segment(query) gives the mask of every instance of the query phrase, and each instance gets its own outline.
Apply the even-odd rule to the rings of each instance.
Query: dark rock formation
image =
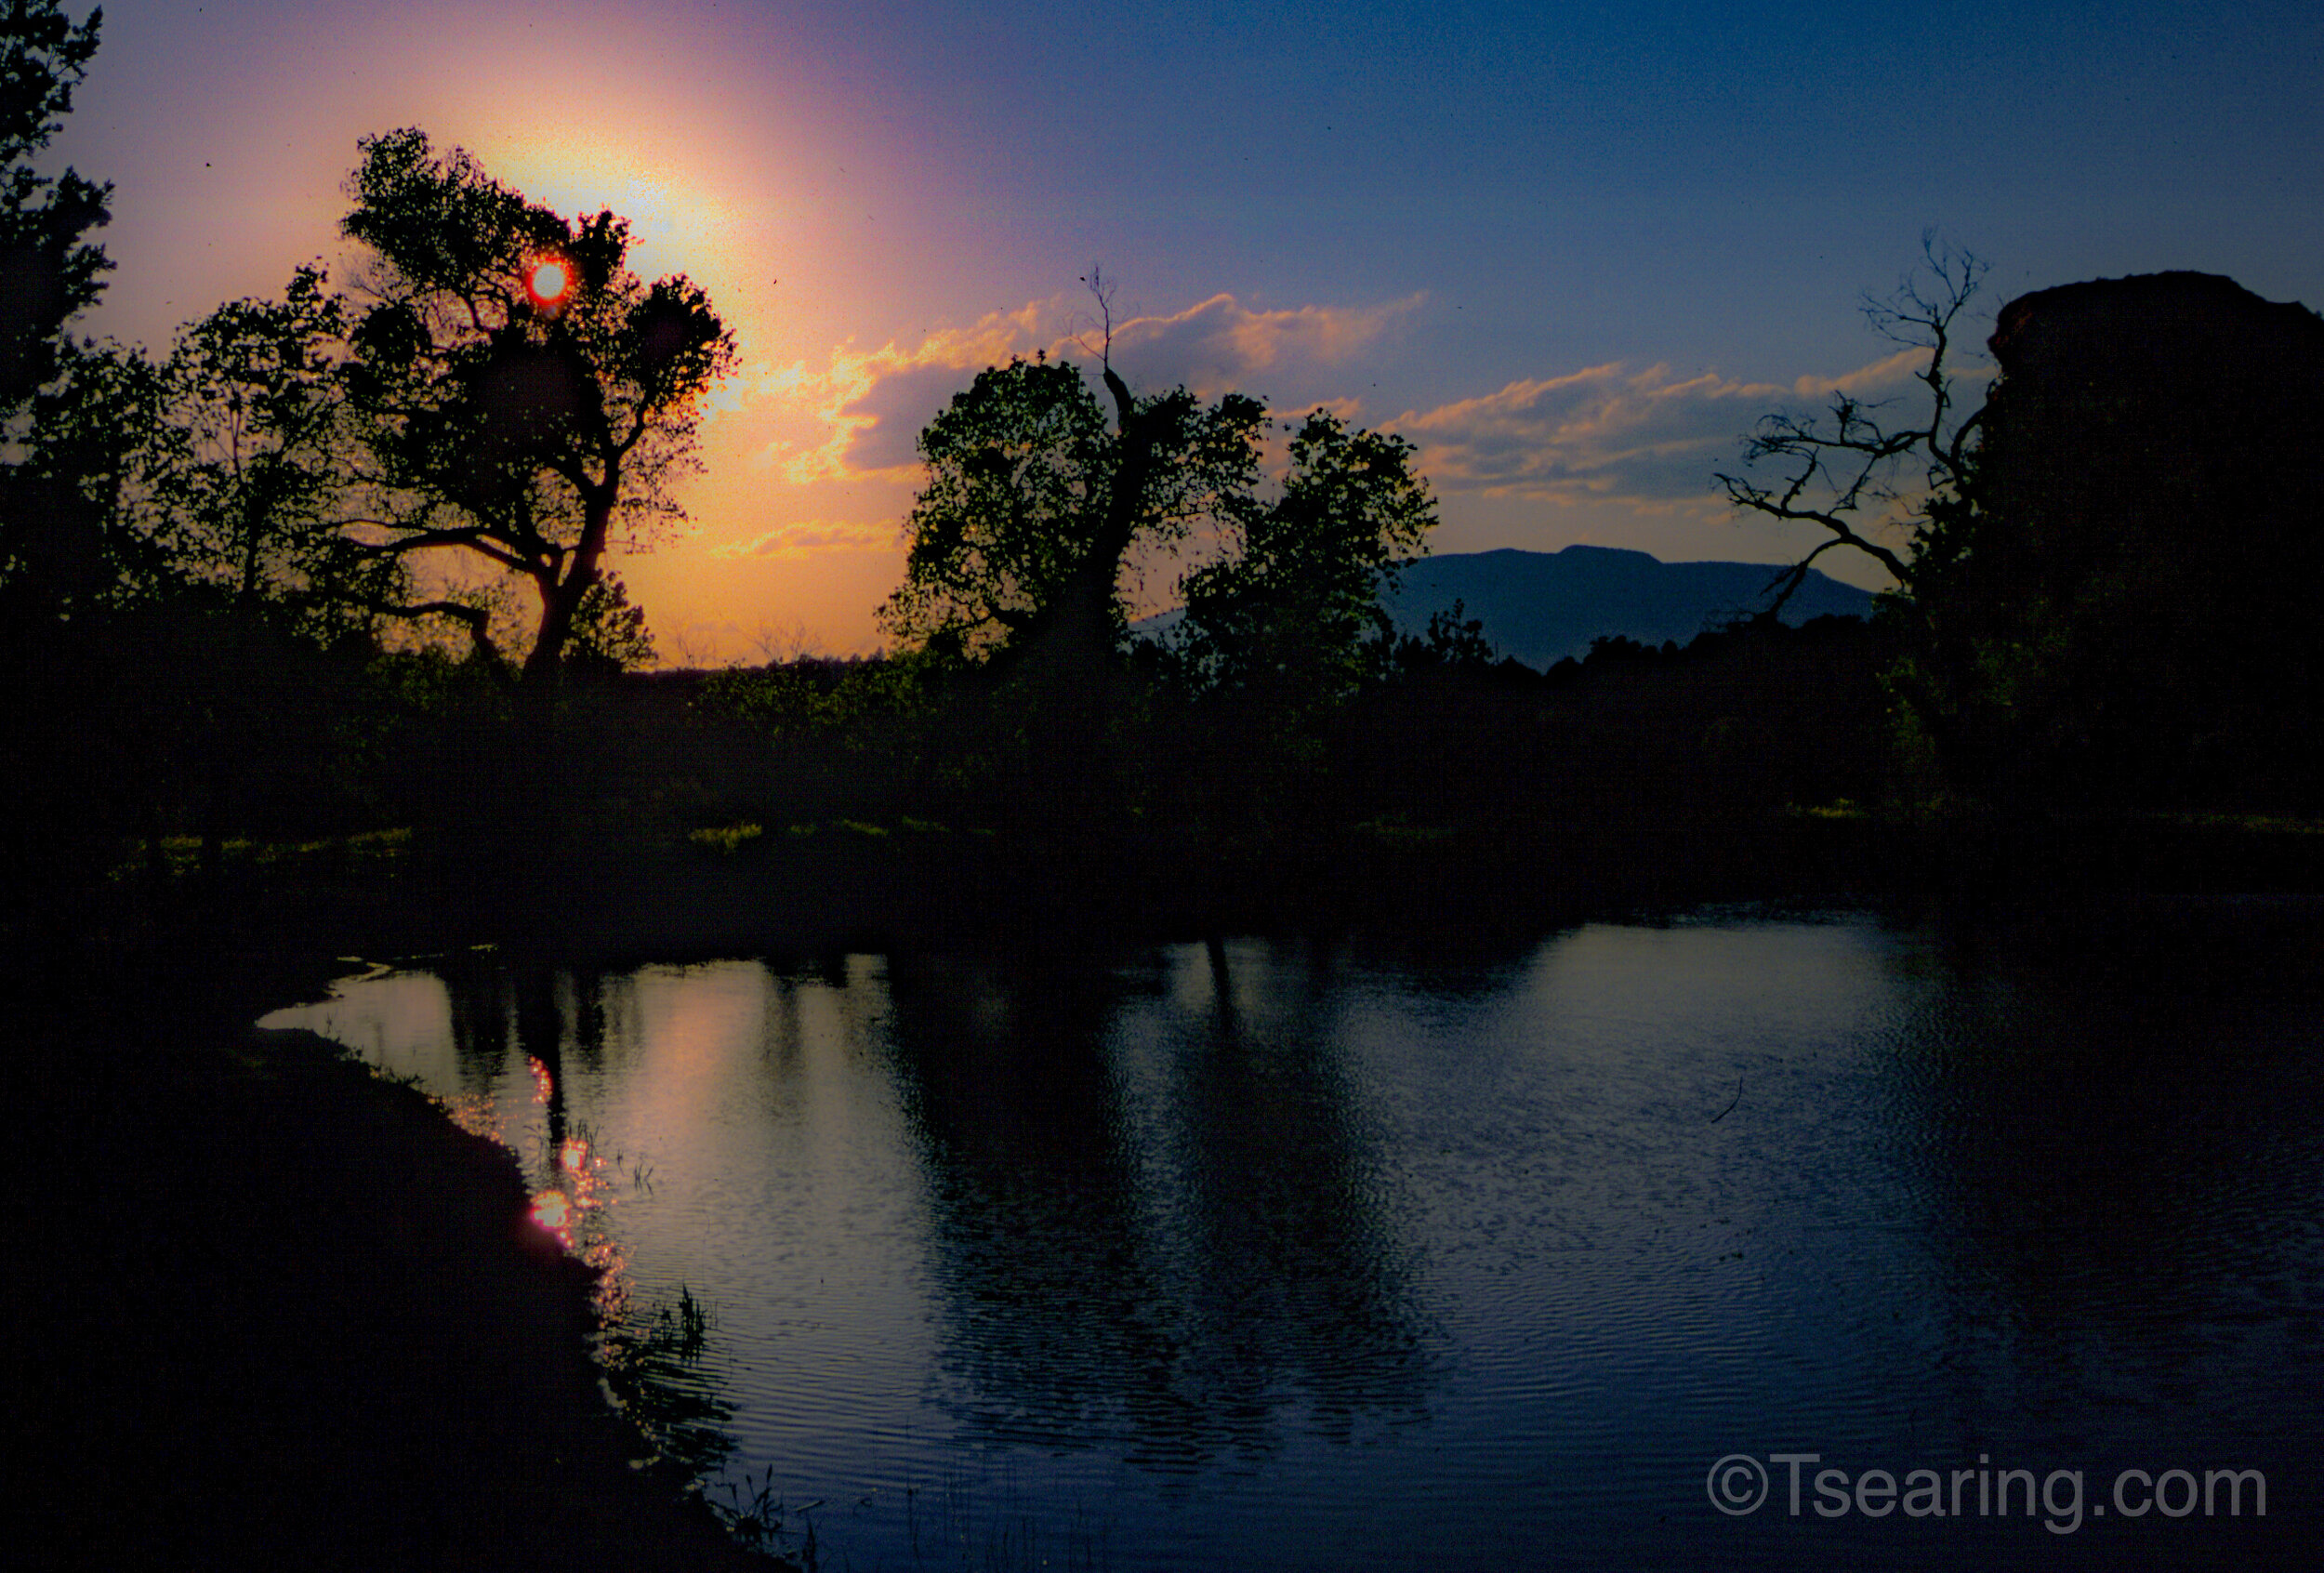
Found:
[[[2176,559],[2178,568],[2270,573],[2314,557],[2324,431],[2324,319],[2299,304],[2267,302],[2223,276],[2172,272],[2066,285],[2021,297],[2004,308],[1989,344],[2004,373],[1985,413],[1985,504],[1999,513],[2021,515],[2032,549],[2080,576],[2107,559],[2144,550]]]
[[[2313,607],[2324,559],[2324,319],[2300,305],[2267,302],[2223,276],[2173,272],[2070,284],[2021,297],[2003,309],[1990,344],[2002,371],[1985,411],[1972,503],[1939,533],[1918,587],[1932,616],[1954,641],[1955,683],[1981,685],[1968,699],[1989,767],[2030,773],[2071,797],[2096,791],[2158,806],[2275,806],[2317,796],[2315,724],[2324,687],[2324,623]]]

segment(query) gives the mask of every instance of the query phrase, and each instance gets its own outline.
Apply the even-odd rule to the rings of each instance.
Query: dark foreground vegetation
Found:
[[[1715,899],[1843,895],[1989,901],[2075,891],[2318,889],[2324,637],[2307,604],[2317,578],[2324,324],[2199,274],[2080,284],[2022,298],[2001,312],[1992,397],[1964,412],[1947,359],[1978,271],[1946,253],[1875,322],[1926,351],[1926,407],[1906,420],[1840,397],[1825,417],[1771,416],[1729,496],[1882,560],[1900,585],[1875,617],[1785,626],[1762,606],[1680,648],[1611,640],[1544,674],[1499,659],[1458,606],[1399,639],[1379,604],[1435,520],[1409,444],[1315,412],[1290,432],[1288,466],[1266,474],[1263,402],[1134,392],[1111,363],[993,367],[928,429],[907,577],[884,614],[900,654],[722,671],[647,672],[651,630],[605,564],[667,518],[701,401],[733,349],[698,288],[629,274],[622,221],[549,214],[412,130],[365,140],[344,231],[369,256],[374,289],[359,311],[316,271],[190,326],[165,362],[66,332],[101,284],[105,188],[31,171],[96,41],[37,2],[10,11],[0,225],[0,925],[12,1005],[8,1087],[31,1119],[16,1237],[37,1311],[18,1349],[42,1459],[27,1484],[67,1565],[709,1566],[719,1541],[595,1395],[587,1277],[528,1229],[509,1164],[308,1044],[255,1045],[245,1023],[322,985],[335,964],[486,945],[535,962],[854,946],[1066,945],[1268,928],[1516,929]],[[1169,640],[1129,639],[1123,584],[1175,552],[1185,619]]]

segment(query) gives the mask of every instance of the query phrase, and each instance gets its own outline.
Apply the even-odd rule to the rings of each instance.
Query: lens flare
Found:
[[[552,307],[562,303],[569,293],[571,283],[569,269],[561,262],[548,259],[535,266],[527,278],[527,289],[535,304],[544,307]]]

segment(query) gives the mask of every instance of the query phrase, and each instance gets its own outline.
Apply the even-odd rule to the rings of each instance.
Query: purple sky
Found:
[[[1292,414],[1323,402],[1416,440],[1443,504],[1437,550],[1603,542],[1679,558],[1783,559],[1814,541],[1733,519],[1710,482],[1760,413],[1835,384],[1904,395],[1909,373],[1855,310],[1913,264],[1925,228],[1991,260],[1985,311],[2028,288],[2172,267],[2227,273],[2269,298],[2324,302],[2324,23],[2309,7],[2162,5],[1860,7],[1328,5],[557,5],[118,3],[57,153],[116,189],[111,293],[88,327],[164,349],[175,325],[232,297],[277,293],[297,262],[341,256],[335,228],[359,135],[415,124],[561,211],[610,205],[638,224],[643,272],[687,271],[706,284],[740,335],[745,361],[709,423],[691,530],[623,566],[673,658],[757,657],[772,641],[852,651],[876,642],[871,611],[898,579],[917,429],[982,366],[1037,348],[1071,353],[1090,324],[1077,278],[1096,260],[1119,283],[1116,364],[1139,386],[1250,390]],[[1822,562],[1866,584],[1879,577],[1834,552]]]

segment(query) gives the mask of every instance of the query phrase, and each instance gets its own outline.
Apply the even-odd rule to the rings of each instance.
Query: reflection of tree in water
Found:
[[[451,1033],[462,1095],[488,1095],[494,1080],[503,1072],[509,1034],[509,1004],[506,975],[495,963],[473,954],[456,953],[436,964],[448,998]]]
[[[437,967],[448,996],[451,1031],[462,1094],[485,1099],[507,1068],[507,1052],[512,1045],[538,1068],[544,1091],[548,1145],[552,1158],[569,1135],[568,1054],[584,1069],[601,1069],[606,1045],[608,981],[595,969],[561,970],[535,963],[510,967],[482,956],[452,957]]]
[[[1339,982],[1327,970],[1286,977],[1285,998],[1261,1012],[1238,1011],[1232,963],[1215,941],[1208,949],[1215,1005],[1209,1032],[1177,1057],[1178,1151],[1201,1272],[1192,1355],[1218,1401],[1248,1408],[1256,1420],[1288,1386],[1311,1398],[1318,1429],[1344,1437],[1359,1410],[1419,1414],[1426,1354],[1397,1247],[1380,1215],[1370,1161],[1331,1035]]]
[[[609,976],[592,968],[559,969],[536,962],[511,965],[488,956],[464,955],[438,964],[450,1003],[450,1022],[463,1092],[486,1097],[508,1072],[511,1046],[532,1064],[534,1087],[510,1097],[539,1096],[546,1137],[531,1183],[546,1181],[579,1196],[597,1187],[586,1170],[597,1157],[586,1119],[576,1122],[571,1109],[570,1075],[603,1072],[607,1061],[609,1016],[627,1005],[635,981],[630,974]],[[617,1243],[576,1227],[573,1249],[604,1275],[597,1290],[601,1327],[601,1359],[609,1389],[658,1451],[657,1466],[680,1483],[706,1481],[732,1452],[733,1406],[714,1366],[704,1361],[712,1338],[712,1312],[681,1282],[674,1297],[635,1300]],[[562,1172],[571,1142],[574,1166]]]
[[[1425,1374],[1420,1335],[1367,1191],[1340,1080],[1312,1022],[1283,1041],[1244,1042],[1231,1010],[1173,1021],[1176,1073],[1162,1131],[1144,1132],[1117,1064],[1113,1034],[1139,981],[1084,960],[1050,958],[987,969],[899,963],[891,976],[896,1062],[928,1165],[939,1255],[935,1268],[951,1315],[946,1362],[971,1421],[1010,1441],[1054,1447],[1106,1442],[1148,1465],[1192,1468],[1222,1452],[1271,1449],[1278,1414],[1304,1402],[1327,1434],[1344,1434],[1356,1413],[1417,1416]]]

